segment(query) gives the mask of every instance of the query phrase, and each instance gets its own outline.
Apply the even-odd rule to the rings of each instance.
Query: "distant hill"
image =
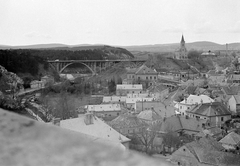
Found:
[[[149,45],[131,46],[124,46],[122,47],[130,51],[137,51],[156,52],[172,52],[178,49],[180,44],[178,43],[175,43],[171,44],[161,44]],[[188,50],[194,49],[199,50],[206,51],[210,50],[213,51],[220,50],[224,50],[226,49],[226,45],[224,43],[223,45],[212,42],[204,41],[200,41],[198,42],[186,43],[186,46]],[[240,43],[229,43],[228,46],[228,50],[240,50]]]
[[[148,45],[144,45],[124,46],[116,46],[118,47],[99,44],[93,44],[95,45],[88,44],[72,45],[68,45],[57,43],[52,43],[50,44],[40,44],[34,45],[18,46],[14,46],[0,45],[0,49],[41,49],[62,50],[69,50],[73,51],[88,50],[95,50],[93,49],[102,50],[108,50],[109,52],[113,52],[124,51],[126,54],[128,51],[133,52],[131,51],[152,52],[172,52],[178,49],[180,44],[181,43],[160,44]],[[194,42],[190,43],[186,42],[186,46],[188,50],[194,49],[204,51],[212,50],[210,51],[222,50],[226,50],[226,44],[220,44],[212,42],[206,41],[196,41],[198,42]],[[228,46],[228,50],[240,50],[240,43],[229,43]]]

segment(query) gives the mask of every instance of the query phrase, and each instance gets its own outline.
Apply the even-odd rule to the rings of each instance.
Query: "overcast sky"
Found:
[[[0,0],[0,44],[5,45],[22,45],[51,43],[74,44],[89,44],[130,45],[159,44],[172,43],[179,43],[183,33],[186,42],[203,41],[210,41],[222,44],[234,42],[240,42],[240,0]]]

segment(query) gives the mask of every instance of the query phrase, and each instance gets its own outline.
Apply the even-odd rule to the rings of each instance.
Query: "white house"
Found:
[[[127,94],[127,98],[145,98],[150,97],[150,94],[146,92],[142,92],[144,93],[129,93]]]
[[[85,108],[87,112],[90,112],[95,114],[96,116],[101,117],[106,120],[107,119],[113,119],[118,116],[119,116],[121,112],[121,108],[120,104],[103,104],[99,105],[86,105]]]
[[[41,81],[35,80],[31,82],[30,85],[30,86],[32,89],[43,88],[45,87],[45,82]]]
[[[104,96],[103,99],[103,101],[101,102],[106,103],[125,103],[126,102],[126,98],[128,97],[124,96]]]
[[[115,130],[100,119],[92,114],[93,113],[87,113],[84,115],[79,115],[79,117],[78,118],[63,120],[61,120],[59,126],[62,128],[68,129],[73,131],[78,132],[99,138],[104,140],[109,141],[110,145],[112,143],[122,143],[119,145],[123,144],[126,150],[127,148],[128,150],[129,146],[130,139],[129,139]]]
[[[180,102],[175,102],[175,106],[174,106],[176,110],[176,112],[177,114],[186,115],[186,110],[193,108],[196,104],[206,103],[210,103],[215,101],[214,100],[208,96],[206,95],[189,95],[189,97]]]
[[[136,103],[138,102],[153,101],[154,101],[154,98],[149,97],[147,98],[126,98],[126,104],[127,108],[132,109],[135,111],[136,109]]]
[[[117,84],[116,89],[116,95],[121,96],[125,96],[130,93],[142,93],[143,89],[142,84]]]
[[[240,113],[240,95],[232,95],[232,96],[228,101],[228,107],[232,113],[233,112],[235,114]]]

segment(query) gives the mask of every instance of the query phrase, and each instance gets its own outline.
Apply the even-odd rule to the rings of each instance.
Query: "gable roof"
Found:
[[[236,104],[240,104],[240,95],[233,95],[234,99],[235,97],[236,103]]]
[[[196,86],[188,86],[185,90],[186,93],[190,94],[194,94],[194,93],[197,88]]]
[[[158,130],[161,132],[167,132],[171,131],[176,132],[183,130],[187,130],[196,132],[200,132],[202,129],[202,125],[203,121],[201,120],[197,120],[194,118],[188,118],[181,116],[172,116],[167,118],[160,123],[158,125]]]
[[[195,104],[206,103],[210,103],[215,101],[208,96],[206,95],[198,95],[200,96],[196,95],[188,95],[190,96],[186,99],[185,99],[181,102],[179,103],[188,104]]]
[[[232,132],[228,134],[223,138],[218,142],[225,144],[238,145],[240,142],[240,135],[234,132]]]
[[[230,86],[224,86],[226,87],[222,87],[222,90],[228,95],[237,95],[240,90],[240,87],[238,86],[234,86],[228,87]]]
[[[152,122],[155,121],[162,120],[162,117],[156,113],[153,109],[149,110],[145,110],[141,112],[137,115],[138,118],[143,120]]]
[[[192,113],[205,116],[216,116],[231,115],[231,114],[228,110],[222,103],[218,102],[214,102],[212,103],[203,103],[199,105],[196,106],[192,109],[187,110],[186,112]]]
[[[89,135],[99,138],[116,142],[127,142],[131,140],[129,139],[118,132],[108,125],[106,123],[95,116],[93,118],[93,124],[87,125],[84,123],[85,115],[79,115],[79,117],[77,118],[64,120],[60,121],[60,127],[74,131]]]
[[[213,151],[215,150],[210,151],[207,149],[197,147],[193,147],[194,150],[200,163],[212,165],[221,166],[238,166],[240,163],[239,155],[234,154],[226,152],[218,151]]]
[[[137,75],[148,74],[158,74],[156,70],[154,69],[152,69],[146,66],[147,65],[141,65],[143,66],[139,67],[135,74]]]
[[[155,83],[152,83],[154,84],[150,86],[147,90],[149,92],[153,92],[151,93],[157,92],[161,92],[167,89],[168,89],[168,87],[164,85]]]
[[[231,165],[232,166],[236,166],[240,165],[240,160],[239,156],[231,153],[225,152],[223,152],[224,150],[223,146],[218,142],[214,139],[212,137],[208,136],[209,137],[204,137],[198,140],[186,144],[182,147],[186,147],[189,150],[191,154],[195,156],[199,163],[209,165],[223,166],[227,166]],[[181,157],[181,160],[183,157],[183,160],[189,160],[191,156],[180,155],[183,153],[181,151],[177,150],[177,151],[173,153],[173,157],[172,159],[176,158],[177,156]]]
[[[138,109],[145,109],[143,108],[148,109],[146,108],[150,109],[154,109],[155,112],[162,117],[172,117],[170,116],[175,115],[175,108],[173,106],[167,105],[160,101],[144,101],[146,102],[137,101],[136,103],[136,107],[137,111],[141,111]]]
[[[111,121],[107,123],[109,123],[114,129],[134,128],[137,128],[147,126],[147,124],[143,121],[142,120],[137,118],[137,116],[131,114],[125,113],[126,114],[121,114],[117,117]]]

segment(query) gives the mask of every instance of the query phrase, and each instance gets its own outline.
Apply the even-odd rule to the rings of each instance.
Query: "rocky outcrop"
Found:
[[[23,80],[14,73],[7,71],[4,67],[0,65],[0,92],[1,90],[3,94],[4,92],[5,94],[6,90],[14,90],[15,92],[19,90],[23,87]]]

